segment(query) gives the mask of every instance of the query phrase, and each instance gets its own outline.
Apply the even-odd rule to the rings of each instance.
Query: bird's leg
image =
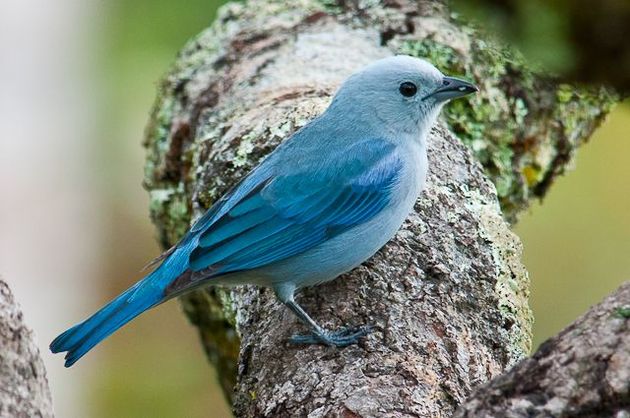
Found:
[[[343,347],[357,343],[360,338],[370,333],[371,327],[367,326],[347,328],[346,327],[333,331],[327,331],[318,325],[294,300],[289,300],[284,304],[288,307],[296,314],[296,316],[311,328],[312,333],[304,335],[295,335],[290,338],[290,342],[296,344],[323,344],[331,346]]]
[[[335,331],[327,331],[320,326],[295,302],[293,295],[294,289],[283,287],[275,288],[277,297],[289,308],[291,309],[300,320],[311,328],[311,334],[292,336],[289,341],[295,344],[322,344],[339,347],[343,347],[357,343],[360,338],[368,334],[371,330],[371,326],[366,326],[347,328],[345,327]]]

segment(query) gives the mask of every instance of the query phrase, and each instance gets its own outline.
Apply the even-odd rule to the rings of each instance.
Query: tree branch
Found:
[[[44,365],[34,340],[32,331],[24,324],[22,314],[13,297],[7,284],[0,277],[0,417],[39,417],[46,418],[53,417],[52,404]]]
[[[514,418],[538,416],[545,417],[622,417],[630,415],[630,282],[626,282],[616,292],[594,307],[559,334],[545,342],[532,357],[522,361],[507,373],[478,388],[458,410],[454,418],[473,418],[503,416]]]
[[[464,146],[444,128],[436,128],[431,135],[429,186],[412,215],[394,239],[365,265],[331,283],[304,291],[299,303],[327,328],[366,323],[373,324],[376,330],[360,345],[339,350],[326,347],[292,347],[284,342],[291,334],[301,330],[298,323],[284,307],[276,302],[271,292],[261,292],[252,287],[233,290],[232,296],[237,312],[237,325],[242,336],[235,404],[237,416],[387,416],[449,416],[478,384],[499,375],[506,368],[520,360],[529,351],[531,316],[526,300],[528,280],[519,260],[520,244],[501,218],[493,188]]]
[[[267,291],[246,287],[229,292],[213,288],[183,298],[184,309],[200,332],[208,356],[218,367],[226,394],[231,395],[236,376],[235,409],[238,416],[321,415],[399,416],[410,415],[449,416],[475,386],[497,376],[523,357],[530,348],[531,314],[527,305],[528,277],[520,261],[520,244],[502,217],[511,220],[535,197],[542,196],[613,104],[615,96],[601,89],[578,90],[534,73],[515,52],[499,46],[467,24],[455,20],[442,2],[430,1],[337,2],[304,1],[290,2],[254,0],[224,7],[215,23],[186,46],[162,84],[147,132],[146,185],[151,194],[151,213],[165,248],[178,241],[190,223],[287,136],[325,109],[335,88],[351,72],[376,59],[399,51],[428,58],[445,72],[474,79],[483,89],[477,97],[451,104],[430,138],[430,176],[428,188],[398,236],[365,265],[329,284],[305,291],[299,302],[325,326],[372,323],[377,329],[362,345],[338,350],[319,347],[297,348],[285,346],[286,337],[298,329],[294,319]]]

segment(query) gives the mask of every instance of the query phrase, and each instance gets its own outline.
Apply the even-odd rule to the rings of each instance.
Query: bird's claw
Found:
[[[303,335],[294,335],[288,341],[293,344],[322,344],[331,346],[342,347],[348,346],[357,343],[360,338],[365,336],[370,333],[372,329],[371,324],[358,327],[345,327],[336,331],[320,333],[314,333]]]

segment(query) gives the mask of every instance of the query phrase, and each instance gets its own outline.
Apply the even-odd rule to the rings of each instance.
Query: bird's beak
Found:
[[[479,91],[478,87],[473,84],[463,80],[452,77],[444,76],[442,82],[442,86],[441,86],[421,99],[425,100],[431,97],[435,98],[438,101],[446,101],[451,99],[460,97]]]

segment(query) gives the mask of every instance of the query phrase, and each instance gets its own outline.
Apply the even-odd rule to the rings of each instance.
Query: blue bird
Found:
[[[65,367],[71,366],[94,346],[141,313],[167,300],[203,286],[218,285],[252,284],[271,287],[279,300],[295,313],[310,329],[310,334],[293,336],[290,341],[299,344],[316,343],[342,347],[354,343],[369,332],[369,326],[328,331],[319,326],[294,300],[295,290],[328,281],[356,267],[376,253],[397,232],[424,187],[427,170],[426,142],[428,133],[446,101],[478,91],[475,86],[465,81],[445,76],[428,62],[407,56],[395,56],[376,61],[348,78],[341,86],[326,111],[287,139],[235,187],[214,204],[190,229],[178,244],[163,256],[161,265],[89,318],[59,335],[50,345],[51,352],[66,352]]]

